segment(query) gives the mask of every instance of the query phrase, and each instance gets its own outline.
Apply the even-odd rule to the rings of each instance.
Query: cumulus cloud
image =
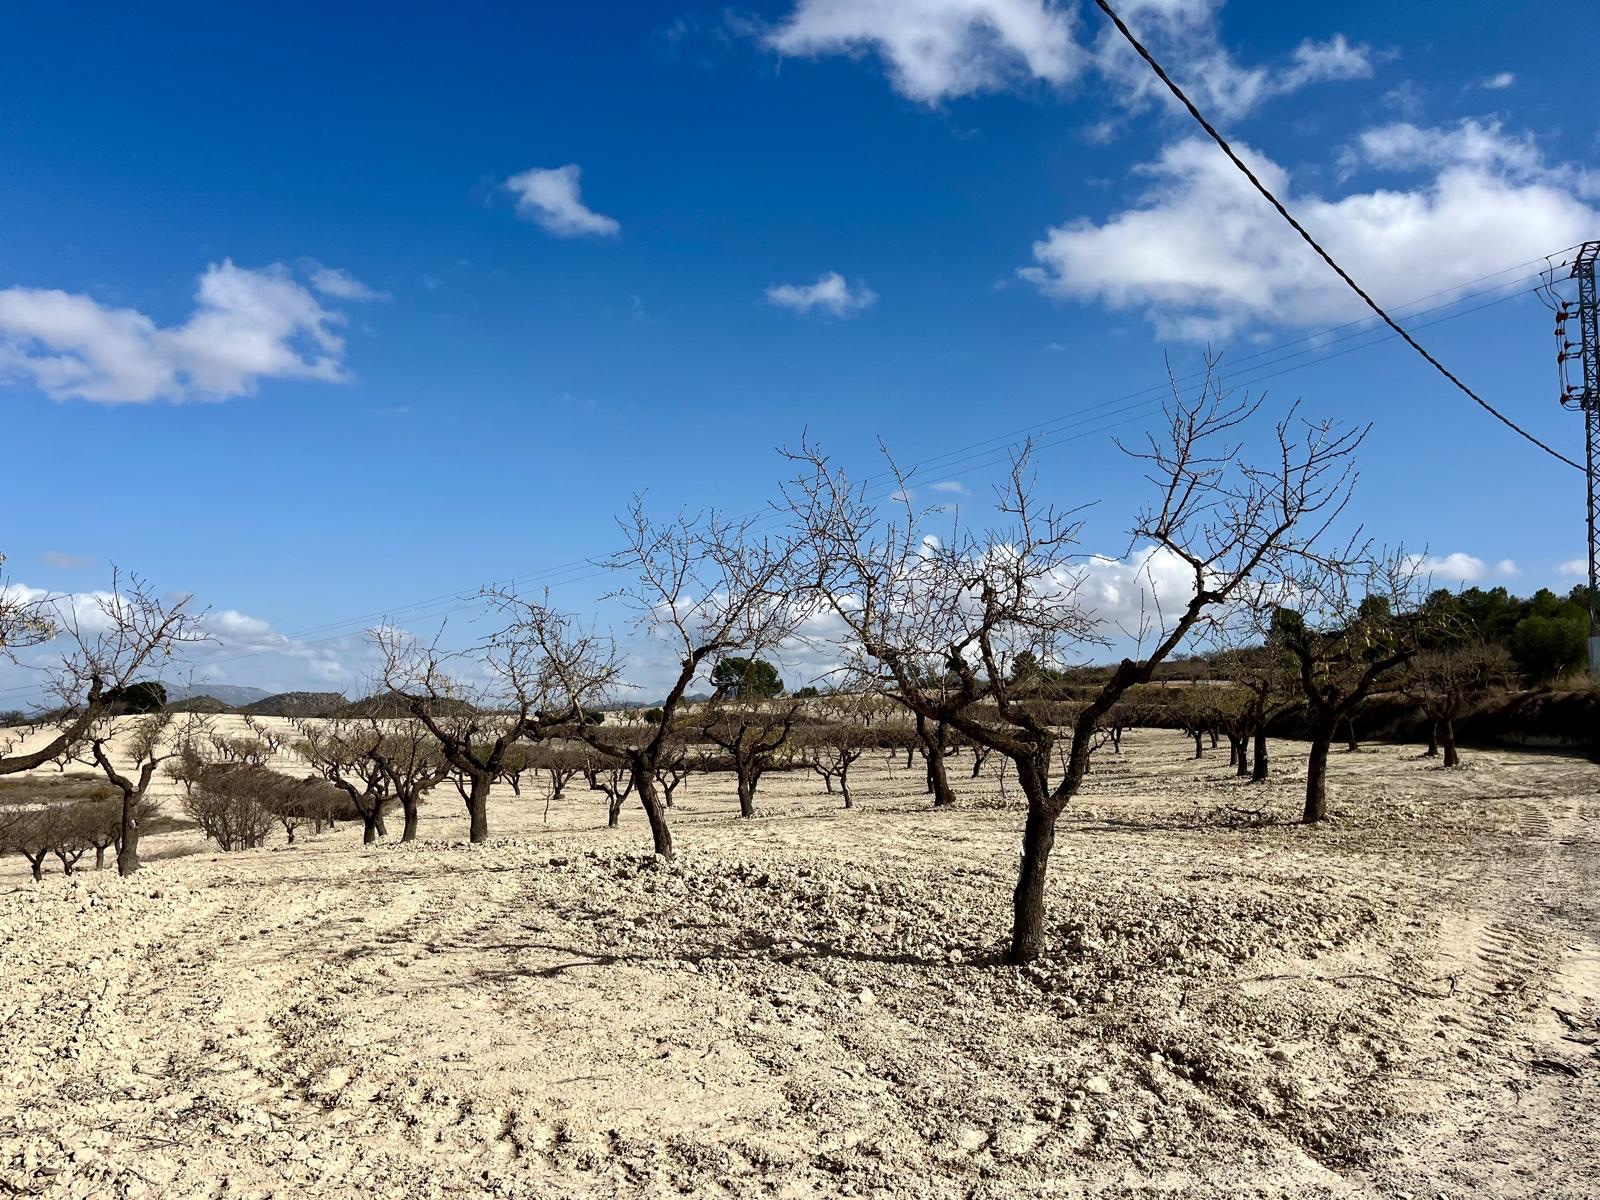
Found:
[[[1072,39],[1072,14],[1049,0],[800,0],[786,21],[767,35],[767,44],[785,56],[817,57],[832,54],[876,53],[887,67],[894,88],[907,97],[930,104],[949,97],[999,89],[1022,79],[1061,84],[1076,76],[1083,55]]]
[[[967,486],[959,481],[951,480],[934,482],[929,486],[932,491],[961,496],[967,496],[971,494]]]
[[[1166,147],[1157,160],[1138,169],[1150,182],[1138,203],[1100,223],[1079,219],[1051,229],[1033,247],[1034,263],[1018,272],[1048,295],[1144,310],[1164,334],[1202,339],[1228,336],[1253,323],[1301,325],[1336,323],[1364,315],[1364,307],[1292,232],[1213,143],[1187,138]],[[1334,199],[1296,194],[1287,171],[1248,146],[1235,146],[1264,182],[1293,208],[1313,234],[1380,300],[1406,298],[1420,277],[1445,292],[1503,268],[1507,262],[1538,258],[1553,248],[1584,240],[1600,217],[1521,144],[1491,127],[1465,125],[1429,148],[1402,127],[1389,127],[1359,144],[1355,152],[1376,165],[1438,168],[1412,189],[1356,191]]]
[[[270,622],[230,609],[207,614],[205,624],[207,631],[221,639],[260,639],[273,633]]]
[[[518,214],[557,236],[572,237],[587,235],[614,236],[620,232],[620,225],[615,219],[593,211],[584,204],[580,196],[581,168],[574,163],[557,168],[532,168],[510,178],[503,185],[515,195]]]
[[[1124,559],[1094,554],[1077,573],[1077,601],[1090,610],[1102,635],[1136,637],[1142,628],[1157,628],[1180,613],[1196,593],[1193,568],[1177,555],[1163,547],[1138,547]]]
[[[1431,579],[1433,586],[1450,587],[1466,583],[1474,583],[1484,579],[1488,572],[1484,560],[1460,551],[1446,555],[1420,557],[1414,560],[1414,564],[1423,576]]]
[[[1522,570],[1514,560],[1508,558],[1500,560],[1495,564],[1494,571],[1496,576],[1509,579],[1518,577],[1522,574]]]
[[[787,284],[770,286],[765,292],[768,303],[804,314],[818,309],[840,318],[853,316],[871,306],[877,299],[876,294],[862,282],[852,288],[838,272],[826,272],[814,284],[806,285]]]
[[[1487,90],[1503,90],[1511,87],[1515,84],[1516,77],[1514,73],[1507,71],[1495,74],[1481,81],[1480,86]]]
[[[1560,577],[1579,579],[1587,579],[1588,573],[1588,563],[1586,559],[1580,557],[1564,561],[1556,566],[1556,572]]]
[[[1351,43],[1340,33],[1323,42],[1307,39],[1298,45],[1287,61],[1271,66],[1241,66],[1222,43],[1217,16],[1221,0],[1139,0],[1123,7],[1123,15],[1148,47],[1203,110],[1226,121],[1240,118],[1270,99],[1291,94],[1310,85],[1369,77],[1373,73],[1369,47]],[[1156,104],[1179,112],[1176,101],[1116,30],[1106,25],[1093,46],[1095,68],[1114,86],[1116,96],[1128,107],[1139,108]]]
[[[897,92],[923,104],[1030,83],[1065,85],[1092,67],[1112,86],[1112,94],[1125,105],[1171,104],[1170,97],[1114,29],[1097,21],[1098,35],[1080,44],[1074,10],[1056,0],[799,0],[786,20],[766,34],[766,43],[781,54],[804,57],[874,54],[882,61]],[[1129,0],[1120,9],[1137,32],[1200,100],[1225,119],[1244,114],[1269,97],[1287,94],[1314,83],[1363,77],[1371,73],[1370,51],[1338,35],[1325,42],[1304,41],[1286,62],[1273,67],[1240,67],[1221,44],[1217,19],[1222,0]]]
[[[28,380],[55,400],[80,399],[108,403],[146,403],[159,400],[221,399],[255,392],[262,379],[313,379],[325,382],[348,382],[343,338],[336,331],[345,318],[327,308],[281,264],[250,270],[226,260],[208,267],[199,279],[194,313],[181,325],[163,326],[137,309],[109,307],[86,295],[24,287],[0,289],[0,378]]]

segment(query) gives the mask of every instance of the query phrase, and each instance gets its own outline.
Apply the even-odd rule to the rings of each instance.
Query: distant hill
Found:
[[[192,700],[199,697],[209,697],[230,706],[244,706],[267,698],[273,694],[265,689],[246,686],[222,684],[201,684],[187,685],[164,683],[170,705],[182,701]]]
[[[403,700],[386,694],[381,694],[363,698],[343,705],[331,715],[356,718],[362,717],[401,718],[409,715],[409,708]],[[433,706],[433,710],[440,715],[457,715],[468,714],[474,711],[472,706],[464,701],[452,699],[442,699]]]
[[[317,717],[328,716],[344,708],[348,703],[345,696],[336,692],[300,692],[296,691],[270,695],[239,707],[237,711],[248,715],[286,717]]]
[[[196,695],[170,703],[166,706],[168,711],[178,713],[220,714],[234,712],[233,707],[219,699],[206,695]]]

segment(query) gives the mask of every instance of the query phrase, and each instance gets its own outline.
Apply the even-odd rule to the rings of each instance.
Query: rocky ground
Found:
[[[685,785],[676,814],[679,862],[651,864],[640,813],[606,831],[603,800],[578,788],[545,813],[541,789],[495,798],[491,845],[466,847],[459,800],[436,793],[417,844],[360,849],[355,827],[244,855],[196,854],[192,832],[152,840],[152,865],[127,882],[102,873],[27,885],[19,858],[0,877],[0,1195],[192,1197],[1414,1196],[1592,1196],[1600,1170],[1599,766],[1581,758],[1479,751],[1457,772],[1393,746],[1334,756],[1334,819],[1316,830],[1297,826],[1298,747],[1275,744],[1277,779],[1252,789],[1176,734],[1133,732],[1062,821],[1049,897],[1056,954],[1024,971],[999,965],[1020,826],[1016,792],[952,759],[963,797],[957,811],[929,811],[916,772],[863,761],[851,812],[804,774],[768,776],[758,819],[741,822],[724,781]]]

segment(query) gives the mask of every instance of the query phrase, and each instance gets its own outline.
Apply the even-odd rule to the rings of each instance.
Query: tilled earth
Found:
[[[963,801],[954,811],[928,809],[917,771],[862,761],[849,812],[804,773],[768,775],[758,819],[742,822],[720,779],[684,787],[676,813],[679,861],[654,863],[636,810],[608,831],[600,798],[571,789],[546,815],[538,786],[495,799],[496,841],[467,847],[459,801],[439,791],[416,844],[360,849],[355,827],[263,851],[161,858],[130,881],[93,873],[0,891],[0,1195],[191,1197],[483,1196],[1593,1196],[1600,1176],[1599,766],[1578,757],[1479,751],[1455,772],[1393,746],[1334,756],[1332,820],[1316,830],[1297,825],[1300,748],[1275,743],[1275,780],[1253,788],[1177,735],[1138,731],[1098,759],[1090,788],[1063,819],[1050,881],[1053,954],[1023,971],[1000,964],[1021,820],[1015,789],[952,758]]]

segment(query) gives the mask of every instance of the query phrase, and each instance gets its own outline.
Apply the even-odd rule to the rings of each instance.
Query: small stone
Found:
[[[1094,1075],[1085,1080],[1082,1086],[1084,1091],[1097,1095],[1109,1095],[1112,1091],[1111,1084],[1104,1075]]]
[[[862,1007],[869,1007],[875,1004],[876,998],[872,989],[868,987],[864,987],[857,994],[856,999],[858,1004]]]
[[[955,1140],[957,1144],[964,1152],[973,1153],[982,1148],[989,1140],[989,1135],[980,1130],[970,1126],[964,1126],[957,1131]]]

